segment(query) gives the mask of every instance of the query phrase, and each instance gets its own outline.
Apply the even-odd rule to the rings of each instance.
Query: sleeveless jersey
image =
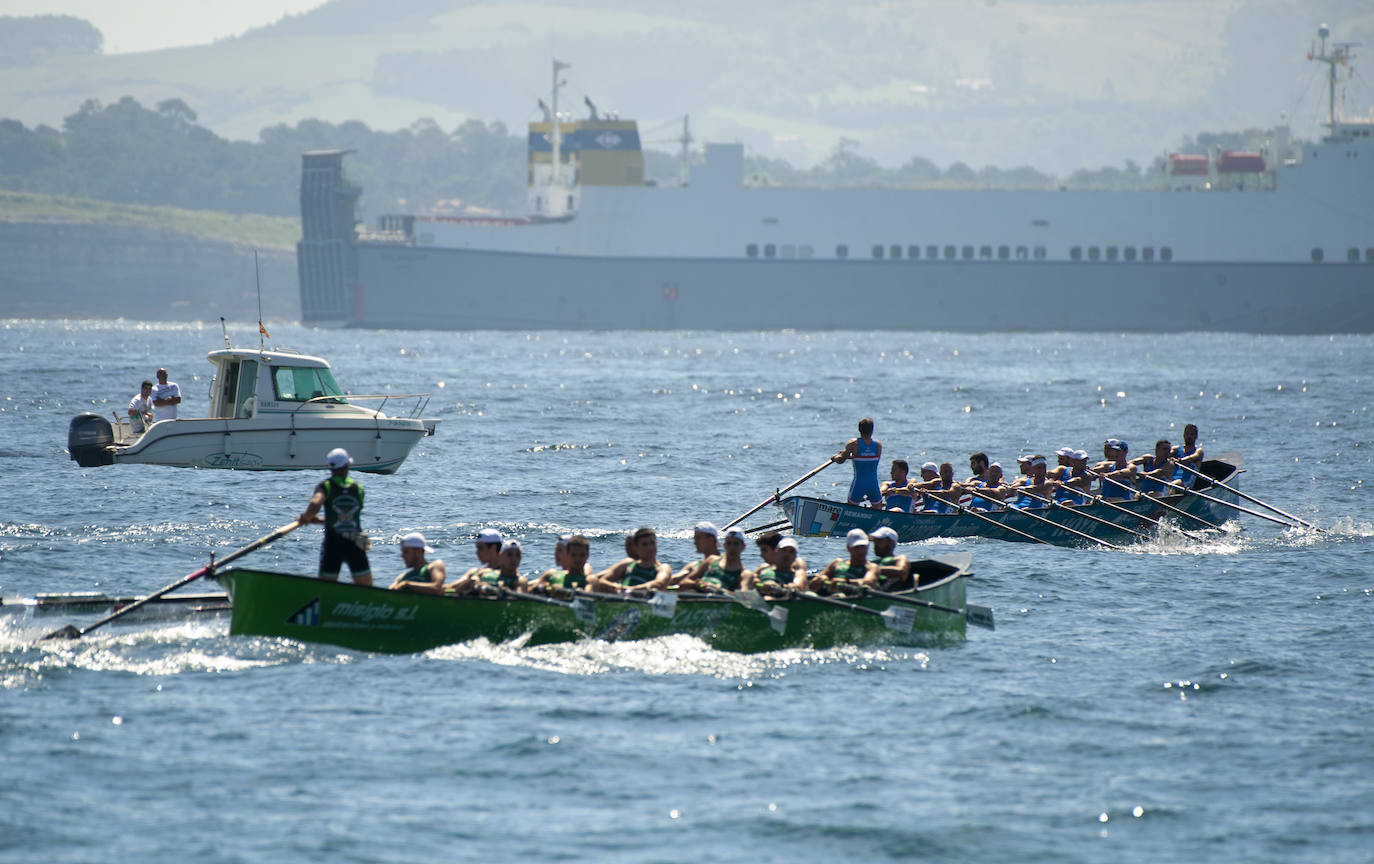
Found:
[[[399,577],[400,581],[409,582],[430,582],[429,571],[431,563],[427,563],[421,567],[408,569]]]
[[[897,509],[908,513],[913,512],[914,506],[914,497],[910,494],[894,492],[890,492],[884,499],[887,509]]]
[[[863,566],[856,567],[847,561],[834,567],[835,579],[850,580],[856,581],[867,577],[867,568]]]
[[[1162,483],[1157,480],[1145,477],[1140,478],[1140,491],[1143,493],[1154,492],[1158,492],[1162,494],[1169,494],[1174,491],[1168,488]],[[1157,464],[1154,456],[1146,456],[1142,464],[1142,473],[1147,473],[1156,470]]]
[[[875,439],[868,444],[860,438],[856,439],[855,454],[850,460],[853,466],[853,477],[849,497],[849,501],[858,502],[866,498],[871,501],[881,501],[880,486],[877,475],[879,464],[880,443]]]
[[[1191,489],[1198,478],[1192,473],[1176,463],[1173,478],[1173,482]],[[1201,448],[1195,444],[1191,450],[1185,449],[1184,443],[1175,446],[1171,452],[1172,456],[1180,460],[1196,453],[1201,454]],[[1195,470],[1199,470],[1200,466],[1190,466]]]
[[[326,524],[325,531],[347,536],[357,534],[361,529],[361,513],[363,506],[364,494],[362,486],[351,477],[342,478],[331,476],[320,485],[325,492],[324,511]]]
[[[570,589],[586,587],[586,573],[571,573],[565,569],[556,571],[549,576],[548,584],[550,587]]]
[[[730,591],[739,590],[743,568],[728,571],[718,562],[713,562],[708,568],[701,581],[706,584],[710,584]]]
[[[1075,486],[1073,489],[1057,488],[1054,492],[1053,499],[1059,502],[1069,504],[1081,504],[1086,500],[1082,493]],[[1064,478],[1066,482],[1068,481],[1080,479],[1085,476],[1086,471],[1075,474],[1071,469]]]
[[[769,564],[757,572],[757,577],[759,582],[767,582],[780,585],[784,585],[791,584],[794,578],[791,570],[781,571]]]
[[[633,587],[651,582],[658,577],[658,569],[653,566],[647,566],[637,562],[633,567],[627,569],[622,584],[626,587]]]
[[[518,589],[518,573],[508,575],[502,574],[499,570],[491,569],[487,569],[480,572],[478,576],[482,583],[514,590]]]

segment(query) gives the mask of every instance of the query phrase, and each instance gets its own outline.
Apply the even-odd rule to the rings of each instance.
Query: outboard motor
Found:
[[[88,411],[75,416],[69,424],[68,443],[67,449],[70,457],[82,467],[94,467],[113,464],[113,452],[109,449],[115,441],[111,424],[100,415]]]

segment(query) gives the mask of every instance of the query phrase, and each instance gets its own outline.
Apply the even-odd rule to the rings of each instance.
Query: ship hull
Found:
[[[1374,267],[1363,263],[1230,263],[1158,262],[771,260],[606,257],[506,252],[361,242],[357,244],[357,294],[333,316],[310,322],[368,328],[437,329],[649,329],[777,330],[874,329],[972,332],[1067,331],[1317,334],[1374,332]]]

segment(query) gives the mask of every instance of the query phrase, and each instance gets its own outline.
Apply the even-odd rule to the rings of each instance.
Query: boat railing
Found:
[[[398,394],[356,394],[348,393],[336,395],[324,395],[313,397],[303,402],[291,412],[294,421],[294,415],[312,403],[343,401],[348,404],[355,401],[382,400],[375,410],[380,413],[389,399],[413,399],[417,400],[406,417],[398,419],[420,419],[430,400],[432,394],[428,393]]]

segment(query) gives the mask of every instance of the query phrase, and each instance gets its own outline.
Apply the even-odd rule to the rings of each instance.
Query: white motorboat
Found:
[[[128,463],[187,467],[256,470],[326,470],[325,455],[335,447],[345,447],[354,458],[354,470],[377,473],[394,473],[422,437],[434,434],[437,420],[421,418],[429,394],[354,395],[345,393],[337,384],[326,360],[282,349],[227,348],[210,352],[207,359],[215,366],[208,417],[156,421],[141,432],[133,432],[128,418],[116,418],[114,423],[89,411],[73,418],[69,427],[68,454],[83,467]],[[411,406],[405,417],[382,413],[389,401]],[[375,410],[354,403],[379,402]]]

